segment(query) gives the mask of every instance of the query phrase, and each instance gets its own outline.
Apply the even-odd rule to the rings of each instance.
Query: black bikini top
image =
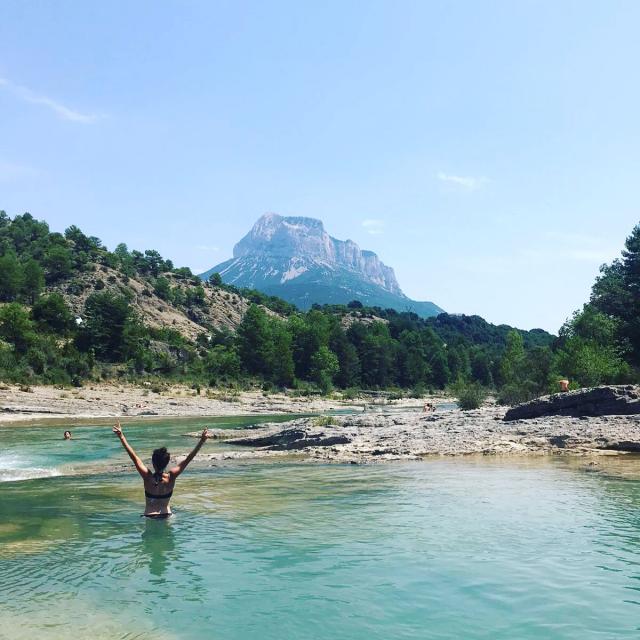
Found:
[[[173,491],[173,490],[166,494],[160,495],[154,495],[150,493],[145,489],[145,495],[147,498],[160,500],[161,499],[167,499],[171,498]]]
[[[148,492],[145,487],[145,495],[147,498],[160,500],[163,499],[167,499],[171,498],[174,489],[165,494],[159,495],[155,495]],[[152,473],[155,480],[155,485],[157,486],[162,483],[158,482],[162,477],[162,473]]]

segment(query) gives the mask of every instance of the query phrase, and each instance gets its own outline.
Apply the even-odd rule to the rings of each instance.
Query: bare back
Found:
[[[145,516],[159,516],[171,514],[170,501],[175,485],[176,477],[173,473],[167,472],[157,475],[149,470],[143,478],[145,493]]]

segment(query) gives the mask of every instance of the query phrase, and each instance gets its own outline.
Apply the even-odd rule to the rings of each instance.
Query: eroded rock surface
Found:
[[[584,389],[542,397],[513,407],[506,412],[503,420],[508,421],[536,418],[546,416],[559,416],[588,417],[612,415],[629,415],[640,414],[640,387],[632,385],[611,385]]]
[[[382,414],[358,414],[333,417],[333,424],[317,426],[317,418],[302,418],[286,423],[272,423],[248,433],[238,432],[239,438],[226,440],[229,444],[251,447],[257,457],[288,451],[303,455],[309,460],[341,462],[376,462],[392,460],[417,460],[433,455],[529,455],[550,454],[565,455],[604,454],[618,452],[640,452],[640,415],[621,415],[586,417],[552,416],[507,422],[503,420],[505,409],[498,407],[487,407],[474,411],[439,411],[433,414],[409,412]]]
[[[323,447],[349,443],[350,439],[344,435],[332,435],[327,437],[323,432],[312,432],[308,430],[292,428],[294,429],[285,429],[276,433],[259,437],[242,438],[233,440],[233,444],[244,446],[263,447],[269,450],[275,451],[282,450],[299,450],[311,447]]]

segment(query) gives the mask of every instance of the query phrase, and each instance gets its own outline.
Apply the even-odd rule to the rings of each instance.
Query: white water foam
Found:
[[[15,454],[0,454],[0,482],[9,482],[25,480],[44,477],[52,477],[61,475],[61,472],[54,468],[46,468],[37,466],[33,466],[33,462],[22,456]]]

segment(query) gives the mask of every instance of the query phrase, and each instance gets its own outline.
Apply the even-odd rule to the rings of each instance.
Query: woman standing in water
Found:
[[[199,451],[207,438],[207,428],[203,430],[198,443],[185,459],[168,471],[165,470],[170,460],[170,454],[165,447],[154,450],[152,456],[153,472],[147,467],[126,440],[119,421],[113,428],[113,432],[117,435],[143,480],[145,490],[146,502],[144,516],[152,518],[169,518],[172,514],[169,503],[171,498],[177,477],[183,472]]]

